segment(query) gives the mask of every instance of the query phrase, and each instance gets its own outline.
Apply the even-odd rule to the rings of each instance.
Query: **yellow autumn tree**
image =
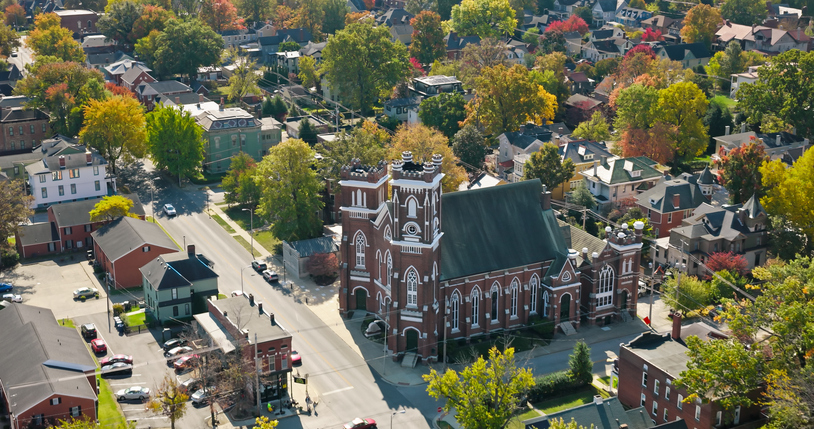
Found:
[[[814,207],[814,155],[814,151],[808,150],[789,168],[780,160],[775,160],[764,164],[760,169],[763,187],[766,193],[765,197],[761,198],[761,203],[768,213],[781,219],[804,233],[810,243],[814,237],[814,211],[810,208]]]
[[[438,131],[420,124],[407,124],[399,127],[390,142],[388,149],[388,159],[401,159],[403,151],[412,151],[413,162],[418,163],[431,162],[433,154],[439,154],[443,156],[441,171],[446,175],[442,180],[443,192],[447,193],[457,191],[459,186],[467,177],[464,168],[457,164],[457,160],[445,136]]]

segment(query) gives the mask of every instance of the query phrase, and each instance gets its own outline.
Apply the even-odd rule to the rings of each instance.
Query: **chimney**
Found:
[[[225,318],[228,318],[228,312],[226,311],[224,311],[223,314]]]
[[[175,103],[176,105],[180,105],[181,104],[180,102],[180,98],[181,97],[177,96],[175,98]]]
[[[598,175],[598,165],[597,161],[594,161],[593,170],[593,175],[596,176]]]
[[[778,133],[777,137],[776,135],[776,145],[779,146],[781,145],[781,133]]]
[[[725,128],[725,135],[729,135],[730,133],[730,127],[728,124]]]
[[[678,208],[680,205],[680,194],[674,194],[673,197],[673,206],[674,208]]]
[[[194,257],[195,253],[195,245],[193,244],[191,244],[187,246],[187,250],[188,254],[190,257]]]
[[[275,315],[274,313],[270,313],[269,316],[271,325],[275,325]]]
[[[593,400],[594,398],[594,403],[598,406],[602,406],[603,404],[603,399],[601,395],[594,395]]]
[[[740,132],[742,133],[746,132],[746,123],[744,122],[741,123]]]
[[[543,190],[541,193],[540,201],[542,210],[549,210],[551,207],[551,192],[546,189],[545,185],[543,185]]]
[[[64,169],[66,168],[65,161],[65,157],[62,155],[60,155],[58,159],[59,161],[59,163],[60,169]]]
[[[249,294],[249,302],[252,307],[254,304],[254,299],[253,294]]]
[[[221,97],[219,106],[219,110],[223,111],[224,109],[224,99],[225,98]]]
[[[672,323],[673,321],[672,332],[671,336],[675,340],[680,340],[681,330],[682,317],[681,312],[677,311],[673,313]]]
[[[203,94],[199,94],[199,98],[198,101],[199,103],[203,103],[204,101],[204,96]]]
[[[583,247],[582,250],[582,256],[583,260],[588,260],[588,249],[587,247]]]
[[[91,165],[93,161],[92,154],[90,151],[87,151],[85,152],[87,165]]]

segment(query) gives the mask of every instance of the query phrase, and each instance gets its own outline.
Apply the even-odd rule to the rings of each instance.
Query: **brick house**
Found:
[[[635,232],[626,229],[608,234],[611,239],[593,254],[584,246],[581,258],[578,252],[568,248],[550,205],[550,195],[539,181],[526,181],[500,186],[441,195],[441,155],[433,155],[432,162],[414,163],[410,152],[404,152],[402,160],[393,162],[389,176],[384,161],[375,166],[363,166],[357,161],[341,171],[342,229],[339,303],[341,312],[368,311],[381,318],[388,327],[387,350],[392,356],[410,353],[409,360],[438,361],[442,355],[437,345],[446,335],[462,340],[521,327],[538,316],[569,333],[578,328],[583,314],[588,324],[604,324],[613,319],[635,315],[642,224],[637,224]],[[497,232],[501,242],[512,242],[513,246],[494,246]],[[388,184],[392,190],[392,199],[388,199]]]
[[[2,130],[2,137],[0,137],[0,155],[29,152],[46,138],[50,136],[49,115],[38,109],[28,109],[18,107],[14,108],[3,108],[0,114],[0,130]]]
[[[60,25],[77,35],[80,35],[88,33],[98,33],[99,31],[96,26],[99,16],[96,12],[88,10],[74,9],[67,9],[54,11],[60,18]]]
[[[121,217],[91,233],[94,244],[94,253],[96,264],[100,265],[107,274],[106,279],[108,284],[118,289],[142,286],[142,276],[139,268],[160,255],[179,251],[178,247],[164,232],[158,225],[138,219],[127,217]]]
[[[702,204],[710,201],[713,193],[713,175],[706,166],[703,171],[697,176],[686,174],[679,178],[661,181],[652,188],[636,196],[637,205],[649,220],[656,238],[669,237],[671,229],[681,225],[683,220],[692,216],[694,210]]]
[[[48,222],[31,225],[20,226],[15,234],[18,253],[24,258],[76,249],[92,248],[92,241],[91,233],[110,221],[91,222],[89,213],[101,199],[89,199],[52,205],[48,209]],[[124,195],[134,202],[131,212],[143,220],[146,215],[137,194]]]
[[[255,357],[259,360],[264,380],[269,378],[278,391],[284,392],[287,385],[287,378],[291,371],[292,364],[291,360],[292,342],[291,334],[281,325],[274,315],[263,308],[263,302],[255,301],[252,295],[242,295],[224,299],[207,301],[208,312],[194,315],[194,317],[199,326],[226,355],[236,351],[243,355],[243,361],[257,363]]]
[[[713,341],[727,337],[719,331],[701,322],[682,327],[680,314],[674,316],[672,332],[663,334],[645,332],[630,342],[620,346],[618,362],[618,399],[624,405],[630,407],[644,407],[654,423],[662,423],[679,419],[684,420],[689,428],[731,427],[760,418],[760,406],[756,405],[747,409],[723,410],[717,401],[705,402],[698,400],[689,403],[684,401],[689,395],[685,388],[676,387],[673,383],[687,367],[689,360],[685,339],[691,336],[696,336],[705,341]]]
[[[463,48],[470,44],[479,44],[481,40],[479,36],[475,35],[469,36],[459,36],[454,32],[450,32],[443,38],[446,45],[447,58],[450,60],[458,60],[462,54]]]
[[[141,84],[157,82],[149,73],[149,69],[136,65],[135,65],[118,77],[121,86],[135,93]]]
[[[58,420],[85,419],[95,422],[97,417],[97,388],[95,375],[96,363],[90,354],[86,344],[76,329],[59,326],[51,309],[19,304],[13,304],[0,311],[0,343],[4,344],[3,351],[0,355],[0,401],[2,401],[3,415],[9,422],[12,429],[31,428],[43,428],[58,424]]]

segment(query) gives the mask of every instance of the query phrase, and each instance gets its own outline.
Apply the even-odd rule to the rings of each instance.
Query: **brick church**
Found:
[[[532,316],[546,318],[567,333],[583,324],[603,324],[635,317],[643,224],[637,223],[631,231],[626,225],[616,230],[607,227],[607,240],[601,240],[557,220],[550,206],[550,194],[538,180],[442,195],[441,155],[435,155],[427,162],[413,161],[411,152],[404,152],[401,160],[386,164],[367,166],[355,161],[341,170],[341,205],[342,219],[340,311],[364,310],[380,317],[387,325],[387,349],[391,356],[413,351],[423,361],[439,361],[443,338],[467,338],[522,327]],[[581,253],[568,248],[580,244]]]

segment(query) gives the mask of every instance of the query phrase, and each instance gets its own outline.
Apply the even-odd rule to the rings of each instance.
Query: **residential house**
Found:
[[[688,44],[677,44],[671,45],[663,44],[656,47],[655,52],[658,58],[667,59],[680,62],[685,69],[691,69],[700,65],[704,66],[707,65],[713,54],[709,51],[704,43],[690,43]]]
[[[313,97],[309,90],[300,85],[286,85],[288,86],[283,86],[279,89],[282,99],[289,104],[299,104],[297,105],[311,104]],[[323,76],[323,83],[325,81]]]
[[[247,154],[259,162],[264,154],[263,147],[259,139],[261,127],[260,121],[242,108],[221,108],[206,111],[195,118],[199,126],[203,129],[204,147],[204,169],[209,172],[219,173],[227,171],[231,162],[231,158],[242,152]]]
[[[103,35],[99,34],[88,34],[81,37],[81,46],[87,55],[87,53],[94,52],[93,50],[99,48],[103,48],[112,47],[116,45],[115,41]]]
[[[96,12],[90,10],[72,9],[65,9],[63,10],[56,10],[54,11],[60,19],[60,23],[61,27],[66,28],[76,35],[81,35],[89,33],[98,33],[99,31],[96,26],[99,16]]]
[[[327,42],[316,43],[309,41],[306,45],[301,48],[299,52],[301,57],[308,56],[315,59],[316,63],[320,64],[322,60],[322,52],[327,43]]]
[[[459,36],[454,32],[450,32],[443,38],[446,45],[447,58],[450,60],[457,60],[461,57],[463,48],[470,44],[480,44],[480,37],[475,35],[469,36]]]
[[[408,87],[411,93],[416,97],[427,98],[435,96],[442,93],[453,93],[455,92],[463,94],[464,90],[462,86],[462,82],[453,76],[435,75],[433,76],[426,76],[413,78],[411,83]]]
[[[684,401],[690,396],[685,387],[680,387],[674,383],[687,368],[690,359],[685,340],[690,336],[695,336],[704,341],[715,341],[727,337],[716,329],[701,322],[682,327],[680,313],[673,316],[673,328],[671,333],[659,334],[647,331],[628,343],[620,346],[618,362],[618,400],[627,407],[644,407],[648,416],[656,423],[665,423],[680,419],[693,428],[708,428],[719,427],[728,422],[732,427],[760,418],[760,407],[758,399],[751,408],[738,407],[733,410],[724,410],[717,399],[710,402],[703,402],[700,398],[692,401]],[[755,400],[759,394],[753,394]]]
[[[282,141],[282,124],[272,117],[260,118],[261,125],[260,140],[264,155],[268,153],[271,147],[275,146]]]
[[[589,78],[582,72],[572,72],[566,74],[566,85],[568,85],[571,93],[576,94],[587,95],[593,92],[593,88],[594,80]]]
[[[618,13],[620,13],[623,8],[627,7],[628,3],[626,0],[599,0],[592,6],[592,17],[593,25],[600,27],[608,23],[615,21]]]
[[[524,64],[524,58],[529,52],[526,43],[519,39],[511,36],[502,41],[505,47],[504,54],[507,61],[514,64]]]
[[[118,77],[118,84],[123,87],[135,93],[143,84],[152,83],[156,82],[156,79],[149,73],[150,69],[137,64],[131,67]]]
[[[418,109],[422,100],[421,97],[414,96],[414,97],[391,99],[384,102],[384,113],[388,116],[397,120],[404,122],[408,120],[408,111],[412,109]]]
[[[205,67],[199,67],[198,70],[197,81],[216,81],[224,79],[223,74],[223,69],[219,66],[207,66]]]
[[[325,236],[310,239],[290,242],[284,240],[282,244],[283,258],[286,270],[289,275],[293,275],[300,279],[309,276],[308,265],[311,256],[318,254],[335,254],[338,258],[338,246],[331,237]]]
[[[511,169],[505,173],[505,178],[508,182],[512,183],[521,182],[524,178],[524,171],[525,165],[531,157],[531,153],[518,153],[511,161]]]
[[[2,131],[2,137],[0,137],[0,155],[30,152],[32,148],[40,145],[43,139],[50,135],[50,115],[37,108],[15,107],[13,108],[3,108],[0,112],[0,131]]]
[[[200,114],[210,110],[215,110],[219,109],[219,105],[215,102],[210,100],[201,94],[189,93],[185,93],[171,96],[157,96],[156,103],[164,107],[172,107],[188,113],[194,118]]]
[[[277,52],[272,55],[269,55],[269,60],[270,64],[286,71],[287,75],[299,73],[298,65],[299,65],[300,51],[289,51],[287,52]]]
[[[532,28],[537,28],[540,34],[543,34],[549,23],[549,15],[533,15],[530,11],[524,10],[523,22],[521,25],[522,30],[528,31]]]
[[[726,155],[733,149],[749,143],[754,140],[758,145],[762,147],[765,153],[771,160],[780,159],[790,165],[797,159],[811,146],[809,139],[788,132],[768,133],[743,132],[736,134],[728,134],[728,128],[724,136],[713,137],[715,144],[715,152],[713,155],[713,160],[717,160]],[[745,131],[745,126],[741,128]]]
[[[43,160],[41,159],[45,156],[39,147],[29,151],[12,155],[8,155],[0,156],[0,171],[10,180],[20,179],[24,182],[26,182],[28,178],[26,170],[27,165]]]
[[[534,124],[529,124],[522,126],[515,132],[506,132],[498,136],[499,146],[497,160],[497,164],[498,175],[501,179],[510,180],[510,176],[514,174],[515,157],[521,154],[528,155],[539,150],[542,145],[552,141],[554,134],[548,126],[538,126]]]
[[[573,31],[562,33],[565,41],[566,54],[570,56],[575,56],[581,53],[582,49],[582,36],[579,32]]]
[[[572,15],[574,11],[577,7],[585,6],[587,2],[583,0],[554,0],[554,9],[567,15]]]
[[[737,24],[727,21],[716,33],[718,47],[723,50],[729,42],[734,40],[739,42],[743,50],[748,51],[753,50],[772,55],[794,49],[808,53],[810,38],[802,31],[790,31],[762,26],[749,26]]]
[[[85,63],[86,67],[102,71],[106,67],[123,59],[133,59],[121,51],[115,50],[117,51],[99,52],[90,52],[86,53],[86,58]]]
[[[683,26],[683,20],[671,18],[664,15],[656,15],[641,21],[641,28],[646,29],[650,28],[651,29],[660,31],[665,40],[671,42],[676,43],[681,40],[680,31]]]
[[[298,43],[300,47],[304,47],[313,40],[312,34],[306,28],[297,28],[293,29],[274,29],[273,34],[265,35],[257,40],[260,46],[261,56],[263,62],[268,62],[273,54],[279,51],[279,45],[284,42],[291,41]]]
[[[566,101],[566,122],[572,126],[576,126],[580,123],[589,119],[593,114],[595,112],[599,111],[604,104],[602,100],[592,97],[583,95],[579,93],[573,93]]]
[[[412,40],[412,34],[414,30],[411,24],[398,24],[389,27],[392,42],[399,42],[405,45],[409,45]]]
[[[194,314],[202,313],[207,311],[207,300],[213,296],[218,297],[218,276],[211,267],[208,259],[195,253],[195,245],[189,244],[186,253],[180,252],[163,254],[151,260],[141,267],[143,296],[147,307],[158,321],[162,322],[173,320],[192,318]]]
[[[178,247],[166,233],[155,223],[129,217],[120,217],[90,234],[93,240],[95,264],[101,267],[106,273],[106,280],[108,285],[116,289],[136,287],[142,285],[142,275],[138,269],[160,255],[179,251]]]
[[[8,70],[4,71],[0,71],[0,93],[3,99],[11,97],[14,89],[18,80],[22,79],[22,74],[16,64],[12,63],[8,65]]]
[[[53,427],[61,421],[80,420],[86,419],[95,423],[98,415],[97,383],[95,373],[98,366],[90,353],[87,344],[76,329],[59,326],[51,309],[20,304],[13,304],[0,311],[0,341],[4,346],[0,358],[0,398],[3,418],[12,429]]]
[[[285,125],[287,133],[290,138],[299,138],[299,131],[302,121],[308,120],[317,133],[317,134],[326,133],[331,128],[331,124],[319,116],[311,115],[306,116],[290,117],[285,118]]]
[[[734,74],[731,74],[730,98],[736,99],[738,90],[742,84],[746,83],[753,84],[757,81],[758,77],[758,70],[760,66],[749,66],[746,72]]]
[[[48,221],[46,222],[20,226],[15,234],[17,249],[22,258],[32,257],[52,253],[93,248],[92,232],[97,230],[110,220],[91,222],[89,213],[101,199],[96,198],[50,205],[47,211]],[[145,217],[144,208],[136,194],[128,194],[123,196],[133,201],[131,212],[144,221]]]
[[[672,179],[666,178],[650,189],[636,196],[637,204],[648,220],[653,229],[653,233],[656,238],[669,237],[671,229],[681,225],[684,219],[692,216],[694,210],[702,204],[710,202],[713,192],[714,177],[707,166],[699,175],[685,174],[678,178]]]
[[[148,73],[152,70],[147,67],[143,62],[138,61],[128,58],[122,58],[122,59],[103,68],[105,76],[105,80],[108,82],[112,82],[121,86],[121,77],[133,67],[138,67]]]
[[[631,41],[625,38],[613,38],[609,39],[606,39],[587,42],[582,48],[584,58],[594,63],[603,59],[621,57],[625,55],[628,50],[632,49],[633,45]]]
[[[617,429],[621,428],[636,429],[645,429],[653,427],[646,411],[641,407],[626,410],[616,397],[604,398],[596,394],[592,402],[575,407],[522,421],[525,429],[541,429],[550,427],[550,422],[561,420],[565,422],[575,421],[578,425],[595,429]],[[685,423],[683,429],[687,428]]]
[[[152,110],[155,106],[156,100],[159,96],[169,96],[187,93],[193,93],[192,88],[176,80],[166,80],[164,81],[146,82],[138,85],[134,91],[140,101],[148,110]]]
[[[616,158],[609,151],[604,142],[596,142],[585,140],[572,140],[558,146],[558,153],[561,157],[561,162],[569,159],[575,164],[575,170],[573,175],[569,180],[565,181],[558,187],[551,189],[553,199],[559,200],[563,200],[567,199],[566,195],[576,189],[580,183],[584,181],[584,177],[580,173],[585,170],[592,167],[597,160]]]
[[[42,160],[25,166],[28,177],[29,191],[34,198],[31,207],[38,208],[45,207],[56,203],[101,197],[116,192],[116,179],[107,170],[108,163],[98,152],[89,150],[84,146],[76,144],[74,139],[68,139],[62,136],[57,136],[53,139],[44,140],[40,149],[45,153]]]
[[[579,251],[569,250],[550,204],[550,196],[539,180],[530,180],[494,187],[442,194],[440,169],[443,159],[439,154],[422,164],[415,163],[409,151],[389,167],[383,161],[374,166],[364,166],[357,160],[341,169],[342,226],[341,257],[339,299],[339,312],[366,311],[383,320],[389,330],[397,326],[400,334],[387,337],[386,354],[402,358],[403,365],[413,365],[419,361],[443,361],[442,349],[437,346],[443,333],[434,327],[441,325],[449,337],[463,341],[476,337],[523,326],[535,315],[552,322],[555,327],[571,333],[583,323],[602,325],[612,320],[635,315],[641,241],[643,223],[637,223],[633,230],[612,231],[602,250],[578,262]],[[496,235],[513,246],[491,246]],[[582,269],[595,274],[582,277]]]
[[[396,25],[409,25],[414,15],[413,15],[402,8],[390,8],[384,13],[376,18],[377,24],[392,27]]]
[[[603,158],[594,162],[594,166],[579,173],[584,176],[587,186],[600,208],[604,206],[632,206],[635,202],[635,197],[640,193],[653,187],[663,176],[662,172],[657,169],[658,163],[644,156],[637,157],[614,159]]]
[[[704,203],[694,210],[692,216],[683,220],[681,226],[671,229],[669,242],[659,244],[651,251],[660,252],[656,261],[666,265],[675,266],[680,263],[686,266],[686,274],[700,276],[709,274],[701,264],[705,264],[712,253],[727,252],[745,256],[749,269],[759,266],[767,260],[768,237],[767,227],[769,217],[754,195],[746,203],[719,207]]]
[[[272,386],[278,392],[284,392],[289,374],[292,370],[291,352],[293,352],[291,335],[279,322],[271,312],[264,308],[263,303],[255,300],[251,293],[247,298],[246,294],[224,299],[211,299],[207,301],[208,312],[193,315],[200,328],[225,355],[237,353],[243,356],[243,360],[253,366],[260,362],[259,371],[265,379],[273,379]]]
[[[240,29],[226,30],[219,32],[224,42],[224,49],[227,49],[247,45],[258,40],[258,36],[256,30],[252,28],[244,28]]]
[[[611,25],[605,25],[600,28],[591,32],[589,36],[589,41],[597,41],[601,40],[612,39],[625,38],[626,36],[624,30],[618,27]]]
[[[616,15],[615,21],[628,27],[637,28],[641,28],[641,22],[653,16],[651,11],[628,7],[623,7]]]

